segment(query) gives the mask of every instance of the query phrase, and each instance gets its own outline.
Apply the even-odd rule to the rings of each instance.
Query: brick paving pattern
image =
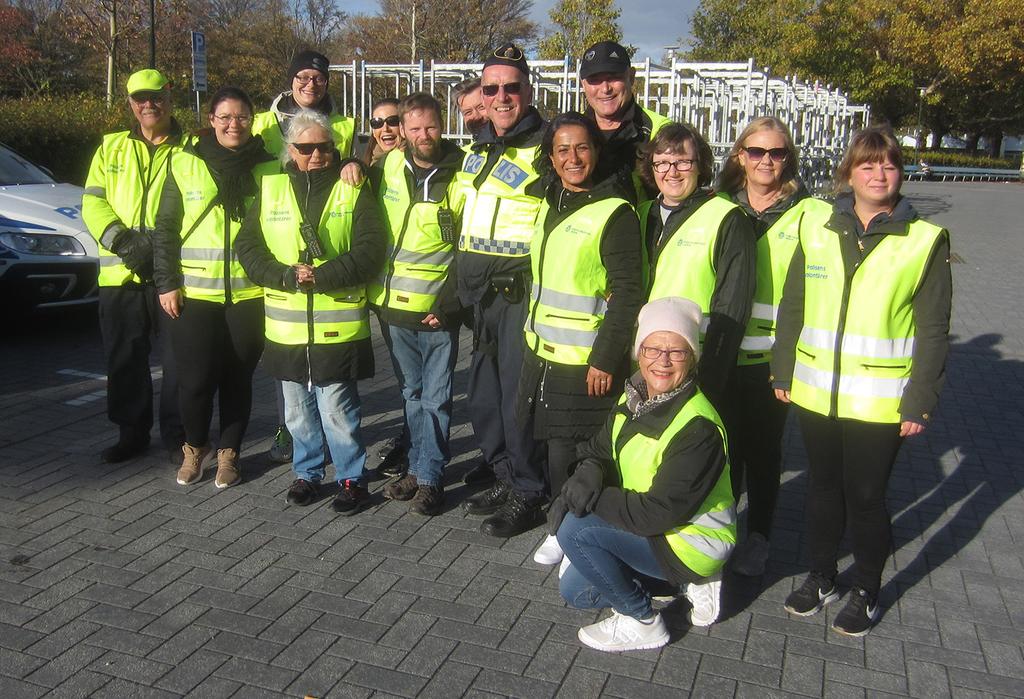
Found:
[[[405,504],[384,501],[375,482],[375,507],[352,519],[334,516],[327,497],[308,508],[289,507],[283,499],[291,471],[265,458],[276,420],[271,381],[258,373],[257,404],[243,454],[244,484],[222,492],[213,487],[211,470],[197,487],[180,488],[165,454],[154,446],[145,457],[120,465],[100,465],[96,454],[116,436],[105,417],[102,355],[94,314],[79,311],[5,323],[0,346],[0,698],[30,697],[529,696],[679,697],[684,696],[1024,696],[1024,501],[1022,495],[1024,372],[1024,191],[1020,186],[920,183],[906,188],[924,214],[954,230],[956,298],[947,387],[933,426],[903,448],[889,491],[896,543],[882,593],[883,619],[865,639],[846,639],[827,629],[840,604],[808,620],[787,616],[781,602],[806,571],[801,559],[805,473],[798,435],[786,435],[786,464],[768,571],[761,581],[726,576],[722,620],[709,629],[690,628],[685,600],[667,607],[674,642],[662,650],[607,655],[580,647],[575,631],[599,614],[568,609],[558,596],[556,572],[531,561],[540,530],[504,542],[478,534],[478,518],[463,516],[461,476],[477,456],[464,400],[457,400],[446,513],[431,520],[407,513]],[[399,430],[398,394],[388,360],[379,346],[377,379],[362,383],[367,441],[378,443]],[[463,398],[469,341],[465,335],[456,391]]]

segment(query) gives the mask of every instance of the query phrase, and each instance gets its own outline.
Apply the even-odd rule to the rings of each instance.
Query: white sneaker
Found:
[[[559,544],[556,536],[549,535],[535,552],[533,558],[534,561],[543,565],[554,565],[560,563],[563,559],[564,554]]]
[[[559,579],[561,579],[569,568],[571,564],[570,559],[566,556],[563,555],[563,557],[559,565],[558,574]]]
[[[613,611],[611,616],[599,622],[580,628],[578,632],[578,639],[588,647],[601,651],[612,652],[660,648],[669,642],[670,636],[661,614],[657,613],[647,620],[639,620]]]
[[[692,609],[689,616],[692,625],[702,627],[710,626],[717,620],[720,610],[721,582],[721,572],[710,577],[707,582],[700,584],[686,584],[685,595],[692,605]]]
[[[763,574],[770,550],[769,541],[759,533],[753,533],[742,543],[737,546],[733,553],[731,564],[732,568],[736,573],[746,576],[755,577]]]

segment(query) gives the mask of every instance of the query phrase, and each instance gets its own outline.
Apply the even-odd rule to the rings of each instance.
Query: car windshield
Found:
[[[18,154],[4,147],[0,147],[0,186],[38,184],[54,184],[53,178],[42,169]]]

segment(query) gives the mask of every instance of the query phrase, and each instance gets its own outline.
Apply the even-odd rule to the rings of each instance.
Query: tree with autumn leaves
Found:
[[[897,126],[917,125],[918,112],[923,116],[923,130],[932,133],[933,143],[952,131],[967,133],[975,146],[979,136],[988,136],[996,147],[1003,134],[1024,132],[1024,25],[1017,0],[751,0],[703,0],[691,20],[693,60],[745,60],[751,56],[777,74],[789,74],[841,86],[855,100],[871,103],[874,115]]]

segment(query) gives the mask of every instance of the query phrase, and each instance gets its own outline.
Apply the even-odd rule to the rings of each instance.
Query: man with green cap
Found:
[[[105,135],[93,159],[85,184],[82,213],[86,226],[99,243],[99,318],[107,365],[107,402],[109,419],[119,426],[119,441],[101,452],[101,459],[114,464],[144,453],[149,443],[153,417],[153,389],[149,366],[150,334],[155,332],[160,342],[163,374],[160,409],[160,428],[163,445],[171,454],[180,454],[184,436],[178,406],[178,394],[166,314],[161,311],[152,281],[153,261],[151,236],[170,152],[182,144],[182,130],[172,116],[170,84],[165,76],[153,68],[134,72],[127,81],[128,103],[136,122],[129,130]]]

